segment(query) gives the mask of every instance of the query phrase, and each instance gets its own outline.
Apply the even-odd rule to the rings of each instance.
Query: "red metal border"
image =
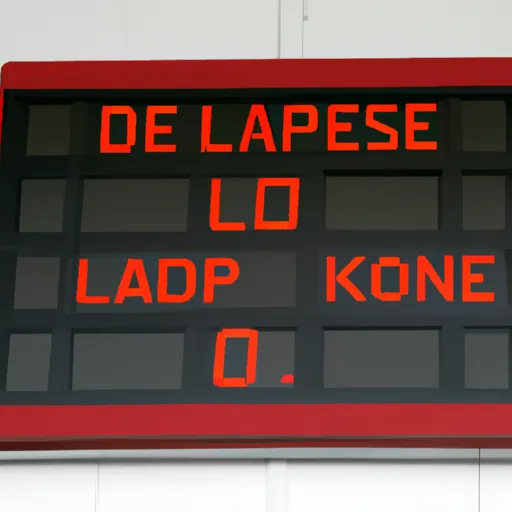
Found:
[[[272,404],[256,405],[193,404],[189,405],[39,406],[0,406],[0,440],[4,441],[44,439],[49,440],[115,438],[206,439],[265,438],[269,439],[290,438],[308,439],[343,438],[458,437],[478,437],[482,436],[505,437],[512,435],[512,404],[487,405],[459,404],[362,404],[288,405]]]
[[[384,59],[310,60],[306,59],[280,60],[193,61],[81,62],[48,62],[6,63],[2,69],[2,81],[4,89],[221,89],[250,88],[306,88],[425,87],[478,86],[512,86],[512,58],[448,58],[444,59]]]
[[[268,446],[269,440],[286,447],[295,438],[298,446],[315,445],[322,438],[331,446],[486,446],[489,442],[495,447],[509,447],[512,434],[512,404],[426,404],[268,405],[201,405],[110,406],[0,406],[0,449],[42,446],[41,441],[54,443],[93,440],[112,445],[118,440],[132,440],[167,439],[188,447],[221,443],[225,439],[236,445],[233,439],[253,439],[251,446]],[[0,88],[34,90],[55,89],[181,89],[290,88],[319,88],[512,86],[512,58],[470,58],[466,59],[410,59],[223,61],[88,62],[8,63],[2,69]],[[239,441],[243,445],[250,441]]]
[[[512,449],[512,438],[418,438],[394,439],[354,438],[356,439],[331,439],[291,440],[287,439],[255,440],[242,439],[238,440],[201,440],[123,439],[100,439],[52,441],[24,441],[0,442],[0,452],[13,451],[53,451],[98,450],[184,450],[191,449],[214,450],[239,449],[306,448],[416,448],[471,449],[479,448],[490,449]]]
[[[3,117],[3,113],[4,93],[4,88],[3,88],[1,72],[0,73],[0,148],[1,146],[2,135]]]

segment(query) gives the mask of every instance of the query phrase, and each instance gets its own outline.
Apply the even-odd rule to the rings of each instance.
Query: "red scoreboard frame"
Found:
[[[27,449],[53,446],[62,448],[176,446],[180,447],[253,446],[453,446],[512,447],[512,404],[272,404],[266,405],[216,404],[176,405],[20,406],[0,406],[0,450]],[[87,62],[43,62],[9,63],[2,68],[0,95],[0,131],[3,92],[7,90],[164,89],[367,88],[512,87],[512,58],[466,58],[462,59],[398,59],[207,61]]]

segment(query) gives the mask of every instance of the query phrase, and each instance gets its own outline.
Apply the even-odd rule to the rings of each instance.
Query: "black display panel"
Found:
[[[205,91],[199,92],[7,91],[1,155],[0,254],[0,404],[200,403],[319,403],[512,402],[509,331],[512,324],[510,255],[512,235],[510,168],[512,164],[507,126],[509,95],[499,90],[455,90],[445,91]]]

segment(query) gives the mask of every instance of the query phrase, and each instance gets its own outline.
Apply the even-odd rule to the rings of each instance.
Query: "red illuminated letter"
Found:
[[[371,292],[374,297],[385,302],[394,302],[401,301],[402,296],[408,295],[409,286],[408,265],[409,264],[401,263],[399,257],[381,257],[378,264],[371,264]],[[383,267],[399,267],[399,292],[382,292],[382,277],[381,273]]]
[[[215,386],[222,387],[233,387],[240,388],[247,387],[255,382],[257,370],[258,336],[258,331],[251,329],[224,329],[217,333],[215,352],[213,376],[213,382]],[[226,343],[228,338],[240,338],[249,339],[246,372],[245,377],[224,377]]]
[[[337,121],[337,113],[359,113],[359,105],[355,104],[341,105],[343,104],[333,104],[328,107],[327,143],[328,151],[359,151],[359,142],[336,142],[336,136],[338,132],[351,132],[352,128],[352,124],[349,122],[343,122]]]
[[[406,104],[405,109],[405,144],[407,150],[437,150],[437,141],[427,141],[421,142],[415,140],[415,132],[420,131],[425,131],[429,129],[429,122],[419,122],[415,121],[415,112],[437,112],[437,105],[433,103],[431,104]]]
[[[326,266],[326,302],[336,302],[336,283],[344,287],[345,289],[356,301],[361,302],[366,301],[366,298],[358,287],[347,278],[366,258],[362,256],[356,256],[337,274],[336,273],[336,257],[327,257]]]
[[[300,183],[300,178],[259,178],[257,184],[255,214],[254,228],[257,230],[296,230],[298,221],[299,193]],[[289,197],[288,220],[284,221],[264,221],[265,195],[266,188],[271,186],[278,187],[289,187]]]
[[[398,150],[398,134],[397,130],[375,119],[375,113],[382,113],[386,112],[390,113],[394,113],[398,112],[398,106],[395,104],[388,105],[382,104],[384,105],[369,105],[366,110],[366,126],[374,129],[389,136],[389,140],[386,142],[368,142],[368,150]]]
[[[142,259],[130,259],[128,260],[120,282],[114,302],[114,303],[119,304],[123,303],[126,297],[139,297],[143,299],[144,303],[148,304],[153,302],[149,284]],[[139,286],[132,288],[130,287],[133,277],[135,277]]]
[[[232,144],[217,144],[211,143],[211,135],[212,113],[212,106],[202,106],[201,127],[201,152],[233,152]]]
[[[419,256],[417,260],[417,300],[421,302],[426,301],[426,280],[427,276],[438,291],[446,301],[450,302],[454,300],[454,257],[446,254],[444,257],[444,282],[425,256]]]
[[[190,259],[169,258],[159,259],[158,266],[157,303],[184,303],[190,300],[195,295],[197,274],[195,265]],[[186,281],[185,291],[181,294],[168,294],[168,269],[171,267],[182,267],[185,269]]]
[[[283,128],[282,147],[283,151],[290,152],[292,149],[291,141],[293,133],[314,133],[318,128],[318,111],[316,107],[312,105],[285,105],[283,111]],[[306,114],[308,117],[308,123],[304,126],[297,126],[293,125],[293,114]]]
[[[238,263],[233,258],[205,258],[204,279],[204,288],[203,297],[204,303],[212,303],[214,300],[214,289],[216,285],[231,285],[238,279],[240,272]],[[229,270],[228,275],[220,277],[215,275],[215,271],[216,267],[227,267]]]
[[[246,123],[242,137],[239,149],[240,152],[247,152],[251,139],[258,139],[263,140],[266,152],[276,152],[276,147],[265,107],[264,105],[252,105]],[[261,132],[254,132],[256,121],[258,121],[260,126]]]
[[[131,147],[135,145],[136,139],[136,113],[130,106],[103,106],[101,114],[100,137],[100,153],[131,153]],[[127,118],[127,132],[126,143],[119,143],[115,144],[110,142],[110,124],[112,115],[125,115]]]
[[[495,264],[495,257],[492,255],[466,255],[462,257],[462,298],[463,302],[494,302],[495,298],[494,292],[476,292],[472,291],[472,284],[484,282],[484,273],[471,273],[471,266],[474,264]]]
[[[212,231],[246,231],[246,226],[244,222],[221,222],[220,219],[221,184],[222,180],[218,178],[213,178],[211,181],[210,208],[209,224]]]
[[[155,144],[155,135],[160,134],[172,134],[172,125],[164,125],[160,126],[156,125],[156,114],[177,114],[177,106],[149,106],[148,105],[146,115],[145,152],[176,152],[176,144]]]
[[[88,259],[79,259],[78,264],[78,274],[77,283],[76,298],[76,302],[82,304],[106,304],[110,303],[110,298],[107,296],[87,296],[88,268]]]

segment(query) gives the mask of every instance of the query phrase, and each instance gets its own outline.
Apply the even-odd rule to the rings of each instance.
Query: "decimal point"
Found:
[[[294,382],[294,375],[290,374],[286,374],[282,376],[281,381],[282,384],[293,384]]]

